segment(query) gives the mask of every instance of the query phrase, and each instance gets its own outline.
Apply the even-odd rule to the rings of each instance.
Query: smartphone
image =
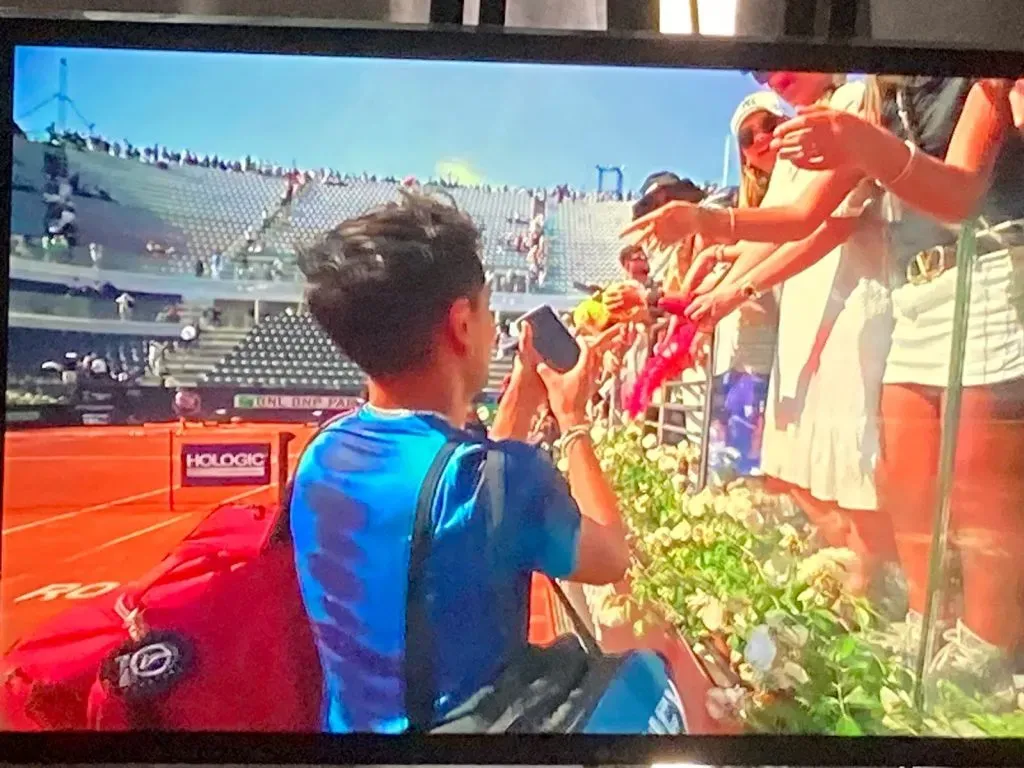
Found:
[[[574,368],[579,359],[580,349],[575,339],[550,306],[543,305],[522,316],[521,321],[530,323],[533,333],[533,346],[546,364],[555,370],[564,373]]]

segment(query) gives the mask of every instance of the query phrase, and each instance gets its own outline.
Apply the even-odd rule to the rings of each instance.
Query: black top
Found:
[[[902,90],[904,112],[901,116],[896,98],[887,100],[883,108],[882,120],[886,128],[903,140],[911,140],[922,150],[933,157],[944,159],[973,82],[963,78],[915,77]],[[1011,131],[1005,140],[996,163],[991,185],[978,212],[985,224],[990,225],[1024,217],[1024,139],[1018,131]],[[937,245],[948,245],[957,242],[956,229],[918,212],[907,205],[900,203],[896,222],[891,222],[891,235],[894,275],[899,283],[905,280],[906,265],[918,252]],[[979,252],[984,252],[984,246],[980,246]]]

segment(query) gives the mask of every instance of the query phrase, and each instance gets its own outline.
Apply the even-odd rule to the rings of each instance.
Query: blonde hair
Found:
[[[771,175],[746,163],[741,150],[741,175],[737,207],[743,208],[752,207],[759,207],[766,194]]]
[[[760,206],[766,194],[771,175],[749,165],[744,158],[742,149],[740,149],[740,180],[737,207],[744,208],[750,207],[755,208]],[[841,74],[832,74],[830,83],[817,102],[827,102],[835,92],[839,88],[847,82],[847,75]]]
[[[871,75],[866,78],[866,87],[863,112],[864,119],[876,125],[882,125],[882,113],[886,102],[891,99],[898,88],[908,82],[909,78],[905,76],[895,76]]]

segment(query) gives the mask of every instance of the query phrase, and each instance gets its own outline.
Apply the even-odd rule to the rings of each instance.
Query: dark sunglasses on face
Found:
[[[771,135],[782,121],[778,118],[774,116],[766,116],[756,125],[747,125],[740,129],[737,135],[738,144],[741,149],[749,149],[755,142],[759,135]]]

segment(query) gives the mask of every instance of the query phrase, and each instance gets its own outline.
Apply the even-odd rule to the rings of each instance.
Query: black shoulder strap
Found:
[[[427,730],[434,721],[435,675],[435,653],[427,593],[427,563],[432,545],[433,501],[447,464],[460,443],[448,440],[441,448],[432,463],[422,484],[416,507],[411,542],[406,603],[405,650],[404,665],[405,689],[405,703],[410,731],[422,731]]]
[[[460,443],[448,442],[440,450],[427,473],[418,499],[410,553],[406,610],[404,675],[405,679],[405,702],[410,731],[426,731],[435,721],[434,700],[436,693],[435,669],[436,653],[426,594],[426,562],[431,551],[432,539],[431,531],[433,503],[441,478],[451,456]],[[483,476],[489,498],[489,527],[492,532],[499,526],[505,510],[505,453],[492,447],[487,453],[483,469]],[[552,580],[553,588],[567,613],[581,642],[589,654],[600,657],[603,653],[593,635],[556,581]]]
[[[484,470],[484,475],[490,499],[490,530],[497,528],[505,509],[505,454],[497,449],[491,449],[487,455]],[[576,634],[589,654],[599,657],[603,654],[596,639],[566,595],[558,582],[554,579],[549,579],[553,589],[570,619]]]

